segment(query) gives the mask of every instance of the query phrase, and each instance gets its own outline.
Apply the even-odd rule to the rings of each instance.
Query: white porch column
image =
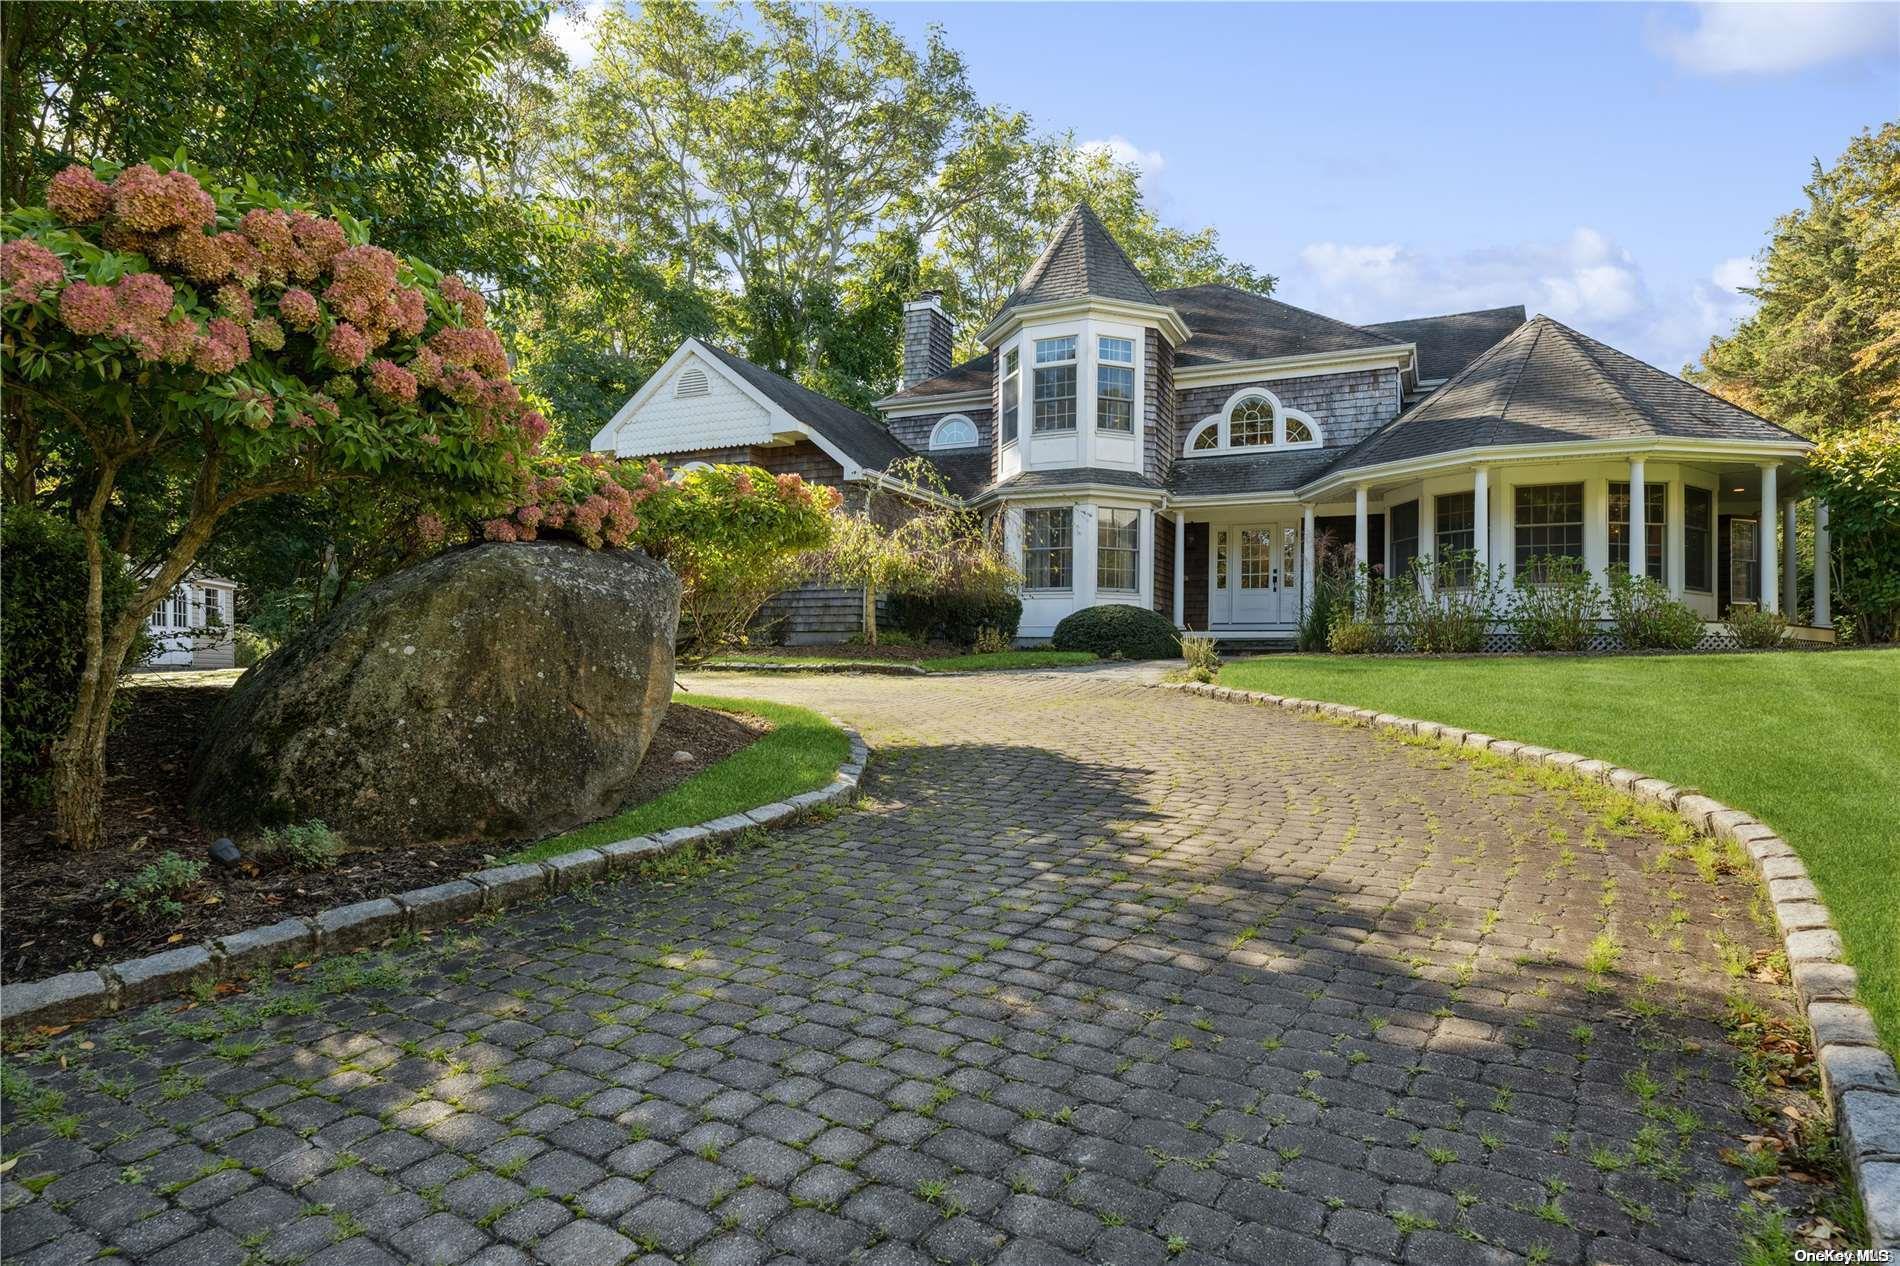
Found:
[[[1776,525],[1778,506],[1777,481],[1778,465],[1765,462],[1761,467],[1761,501],[1759,521],[1759,546],[1760,608],[1772,612],[1780,610],[1779,587],[1774,582],[1776,546]]]
[[[1629,558],[1628,569],[1631,576],[1639,578],[1646,575],[1646,516],[1645,493],[1645,464],[1641,458],[1632,458],[1629,463],[1629,488],[1630,518],[1628,526]]]
[[[1826,628],[1832,627],[1831,614],[1831,534],[1829,526],[1829,511],[1826,502],[1816,499],[1814,507],[1815,522],[1814,541],[1814,573],[1813,582],[1814,604],[1813,622],[1815,627]]]
[[[1312,502],[1303,505],[1301,593],[1301,608],[1303,616],[1311,597],[1316,577],[1316,550],[1314,518],[1315,512]]]
[[[1481,572],[1488,577],[1495,574],[1491,564],[1491,555],[1489,537],[1490,514],[1489,501],[1489,470],[1488,466],[1481,465],[1475,468],[1474,481],[1473,529],[1474,572]]]
[[[1363,483],[1354,488],[1354,560],[1356,577],[1369,577],[1370,562],[1367,556],[1369,544],[1368,519],[1368,489]],[[1362,615],[1365,611],[1364,583],[1355,586],[1355,613]]]
[[[1686,556],[1684,522],[1686,511],[1683,481],[1680,471],[1666,484],[1665,509],[1666,514],[1664,552],[1665,562],[1665,580],[1670,596],[1677,601],[1682,600],[1685,587]]]
[[[1782,553],[1782,601],[1784,611],[1792,616],[1798,608],[1798,592],[1796,551],[1797,541],[1797,525],[1796,502],[1791,498],[1783,498],[1781,518],[1783,530]]]
[[[1183,512],[1177,511],[1173,514],[1174,531],[1173,536],[1172,610],[1173,623],[1179,628],[1184,628],[1185,550],[1185,518]]]

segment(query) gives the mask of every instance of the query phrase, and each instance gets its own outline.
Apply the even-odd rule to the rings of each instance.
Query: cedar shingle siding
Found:
[[[1305,377],[1261,380],[1248,383],[1193,387],[1180,392],[1180,442],[1184,444],[1186,434],[1205,417],[1219,412],[1229,398],[1250,386],[1270,391],[1288,408],[1299,409],[1313,416],[1322,430],[1325,449],[1345,449],[1370,435],[1399,413],[1402,389],[1400,375],[1394,369],[1372,369]]]

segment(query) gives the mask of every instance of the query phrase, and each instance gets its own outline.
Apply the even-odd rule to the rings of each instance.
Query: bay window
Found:
[[[1568,484],[1518,486],[1514,499],[1515,563],[1517,574],[1530,574],[1533,579],[1543,579],[1549,565],[1546,560],[1557,558],[1583,559],[1583,486],[1580,482]]]
[[[1132,593],[1138,590],[1139,529],[1140,515],[1139,510],[1102,507],[1098,512],[1097,589]]]
[[[1004,353],[1000,406],[1001,410],[1001,443],[1008,444],[1016,441],[1018,433],[1019,401],[1020,395],[1019,352],[1012,348]]]
[[[1072,510],[1067,507],[1028,509],[1024,515],[1024,586],[1031,590],[1069,590],[1072,586],[1072,565],[1073,547]]]
[[[1036,340],[1033,382],[1033,407],[1032,430],[1036,434],[1075,430],[1077,422],[1077,338],[1072,335],[1058,338]]]
[[[1439,494],[1434,501],[1435,518],[1434,561],[1455,566],[1453,584],[1468,585],[1471,579],[1472,552],[1475,548],[1475,492]]]
[[[1098,342],[1096,427],[1100,430],[1133,433],[1134,361],[1134,345],[1132,339],[1115,337],[1100,337]]]

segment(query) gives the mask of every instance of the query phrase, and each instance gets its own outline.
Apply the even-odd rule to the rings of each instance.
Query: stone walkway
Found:
[[[8,1262],[291,1263],[879,1263],[1642,1263],[1734,1260],[1741,1175],[1716,1157],[1748,1128],[1716,1016],[1735,983],[1721,968],[1768,944],[1740,878],[1709,881],[1602,805],[1357,729],[1142,688],[1125,669],[952,678],[714,678],[698,689],[813,703],[860,726],[876,753],[859,809],[762,838],[722,869],[596,886],[387,953],[316,964],[242,996],[170,1004],[69,1032],[8,1065],[0,1232]]]

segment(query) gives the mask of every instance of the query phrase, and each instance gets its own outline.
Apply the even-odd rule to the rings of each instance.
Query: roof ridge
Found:
[[[1667,421],[1646,403],[1637,397],[1613,372],[1596,350],[1596,341],[1553,318],[1543,317],[1546,322],[1566,336],[1566,340],[1596,371],[1598,376],[1615,396],[1628,408],[1637,415],[1658,435],[1666,434],[1668,429]]]
[[[1510,405],[1520,385],[1543,334],[1543,326],[1538,325],[1538,321],[1550,321],[1541,315],[1525,324],[1536,327],[1528,345],[1519,359],[1516,369],[1507,388],[1497,415],[1501,420],[1508,417]],[[1508,335],[1506,340],[1501,340],[1497,347],[1509,341]]]
[[[1515,303],[1486,308],[1444,313],[1439,313],[1368,323],[1373,327],[1386,325],[1405,324],[1420,321],[1443,320],[1457,317],[1476,316],[1515,310],[1526,311],[1524,303]]]
[[[1274,296],[1244,289],[1225,282],[1202,282],[1188,286],[1167,288],[1156,292],[1157,296],[1197,289],[1213,289],[1224,290],[1254,301],[1271,304],[1310,316],[1342,328],[1370,336],[1379,341],[1373,345],[1390,345],[1393,341],[1378,331],[1367,326],[1349,322],[1322,312],[1292,304]]]
[[[1089,204],[1084,200],[1078,202],[1075,211],[1086,227],[1091,224],[1099,230],[1103,238],[1123,263],[1152,295],[1158,296],[1142,269],[1133,261],[1119,241]],[[1084,265],[1086,270],[1088,262],[1085,254]]]

